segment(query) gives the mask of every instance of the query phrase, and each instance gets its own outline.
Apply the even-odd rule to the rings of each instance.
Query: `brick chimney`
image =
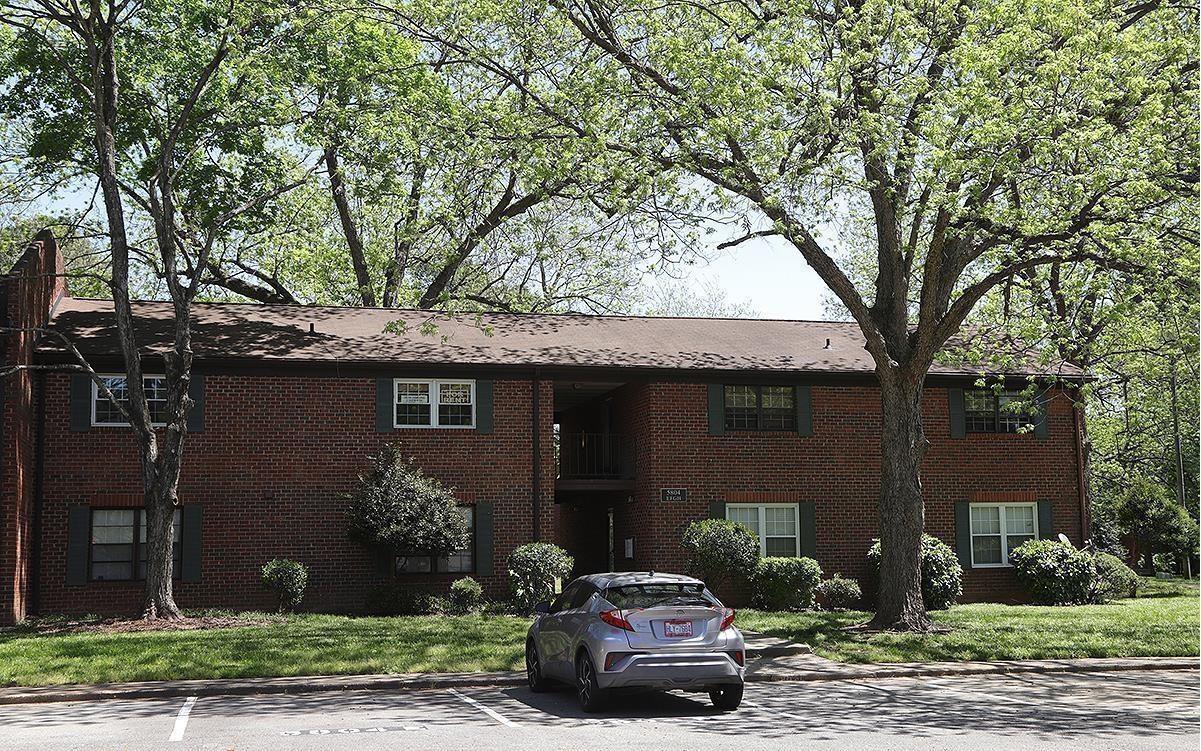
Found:
[[[31,242],[9,272],[0,278],[0,625],[24,620],[30,606],[32,538],[36,462],[36,410],[33,372],[28,370],[7,371],[14,366],[31,365],[37,338],[35,330],[46,325],[57,302],[67,294],[63,260],[56,239],[49,230],[43,230]]]

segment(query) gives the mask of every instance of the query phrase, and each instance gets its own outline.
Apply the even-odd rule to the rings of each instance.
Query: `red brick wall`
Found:
[[[464,502],[491,501],[494,509],[494,575],[481,580],[494,595],[503,591],[508,553],[532,537],[531,380],[495,380],[494,433],[485,435],[471,430],[408,429],[379,434],[375,428],[375,379],[371,377],[324,377],[295,374],[273,376],[207,374],[205,380],[205,431],[188,436],[179,496],[184,504],[203,505],[201,582],[176,582],[177,602],[183,607],[268,608],[273,599],[259,582],[259,568],[272,557],[290,557],[310,565],[310,587],[303,606],[310,610],[351,611],[363,609],[369,590],[386,580],[368,551],[347,538],[343,498],[370,457],[384,441],[398,441],[425,471],[455,487]],[[134,441],[124,428],[99,428],[77,433],[69,430],[69,376],[48,375],[46,393],[44,530],[39,609],[43,612],[137,612],[143,585],[133,582],[95,582],[76,587],[65,584],[67,507],[136,504],[141,492]],[[543,539],[553,538],[553,453],[549,439],[543,441],[541,521]],[[553,406],[551,383],[543,381],[540,392],[543,435],[550,436]],[[442,586],[461,575],[407,576],[404,581]]]
[[[714,436],[708,433],[706,385],[702,384],[655,383],[625,387],[620,394],[623,431],[635,435],[639,446],[639,473],[632,503],[618,506],[614,527],[619,553],[623,537],[635,537],[633,561],[619,559],[619,567],[678,571],[685,563],[678,539],[689,521],[708,517],[711,502],[815,502],[817,558],[827,576],[838,573],[859,578],[865,575],[865,552],[878,532],[877,503],[881,420],[878,388],[816,385],[812,389],[813,435],[743,432]],[[1053,501],[1055,527],[1077,544],[1082,543],[1074,413],[1068,396],[1059,393],[1050,403],[1048,438],[1038,439],[1032,435],[970,434],[964,439],[950,439],[947,389],[930,386],[923,402],[924,426],[931,445],[922,471],[928,531],[955,546],[954,502],[984,500],[978,493],[1026,493],[1030,498]],[[965,600],[1011,600],[1023,597],[1009,568],[965,570]],[[660,503],[660,488],[681,487],[690,490],[687,503]]]
[[[35,479],[35,412],[34,375],[27,369],[0,377],[0,624],[22,620],[26,614],[30,592],[29,572],[33,547],[32,532]],[[8,274],[0,278],[0,329],[0,368],[31,363],[36,333],[29,330],[44,326],[53,305],[65,291],[62,262],[52,234],[42,233],[26,250]]]

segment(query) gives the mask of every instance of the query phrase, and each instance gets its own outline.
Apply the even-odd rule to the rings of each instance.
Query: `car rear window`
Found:
[[[647,608],[658,605],[713,605],[717,602],[705,593],[702,584],[647,583],[605,588],[602,593],[603,597],[619,609]]]

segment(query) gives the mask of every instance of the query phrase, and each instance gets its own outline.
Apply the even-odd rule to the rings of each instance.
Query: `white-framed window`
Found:
[[[167,421],[167,386],[165,376],[159,375],[143,375],[143,386],[153,426],[165,426]],[[124,426],[128,424],[116,406],[100,392],[98,385],[92,381],[92,426]],[[128,410],[129,398],[126,375],[106,374],[100,377],[112,393]]]
[[[970,522],[972,566],[977,568],[1010,566],[1010,556],[1015,548],[1025,542],[1038,537],[1037,503],[1007,503],[1003,504],[970,504]]]
[[[731,503],[726,505],[726,519],[746,526],[759,539],[761,556],[795,557],[799,555],[799,504],[778,503],[756,504]]]
[[[91,512],[91,529],[89,559],[89,579],[95,581],[126,581],[146,578],[147,540],[146,512],[142,509],[130,508],[94,508]],[[173,577],[179,578],[182,568],[182,554],[180,520],[180,511],[177,507],[173,512],[172,525]]]
[[[432,427],[471,428],[475,426],[475,381],[467,380],[394,379],[395,406],[394,427]]]

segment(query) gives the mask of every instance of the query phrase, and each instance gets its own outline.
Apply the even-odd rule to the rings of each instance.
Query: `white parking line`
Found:
[[[518,727],[518,724],[510,720],[499,713],[484,705],[473,698],[461,693],[453,688],[449,688],[448,692],[465,702],[480,710],[502,724],[511,727]]]
[[[767,711],[776,716],[782,717],[795,720],[803,720],[807,719],[800,716],[779,710],[773,707],[766,706],[757,702],[751,701],[744,698],[742,704]]]
[[[172,732],[169,738],[170,742],[182,741],[186,729],[191,711],[197,700],[197,697],[193,696],[187,698],[177,714]]]

